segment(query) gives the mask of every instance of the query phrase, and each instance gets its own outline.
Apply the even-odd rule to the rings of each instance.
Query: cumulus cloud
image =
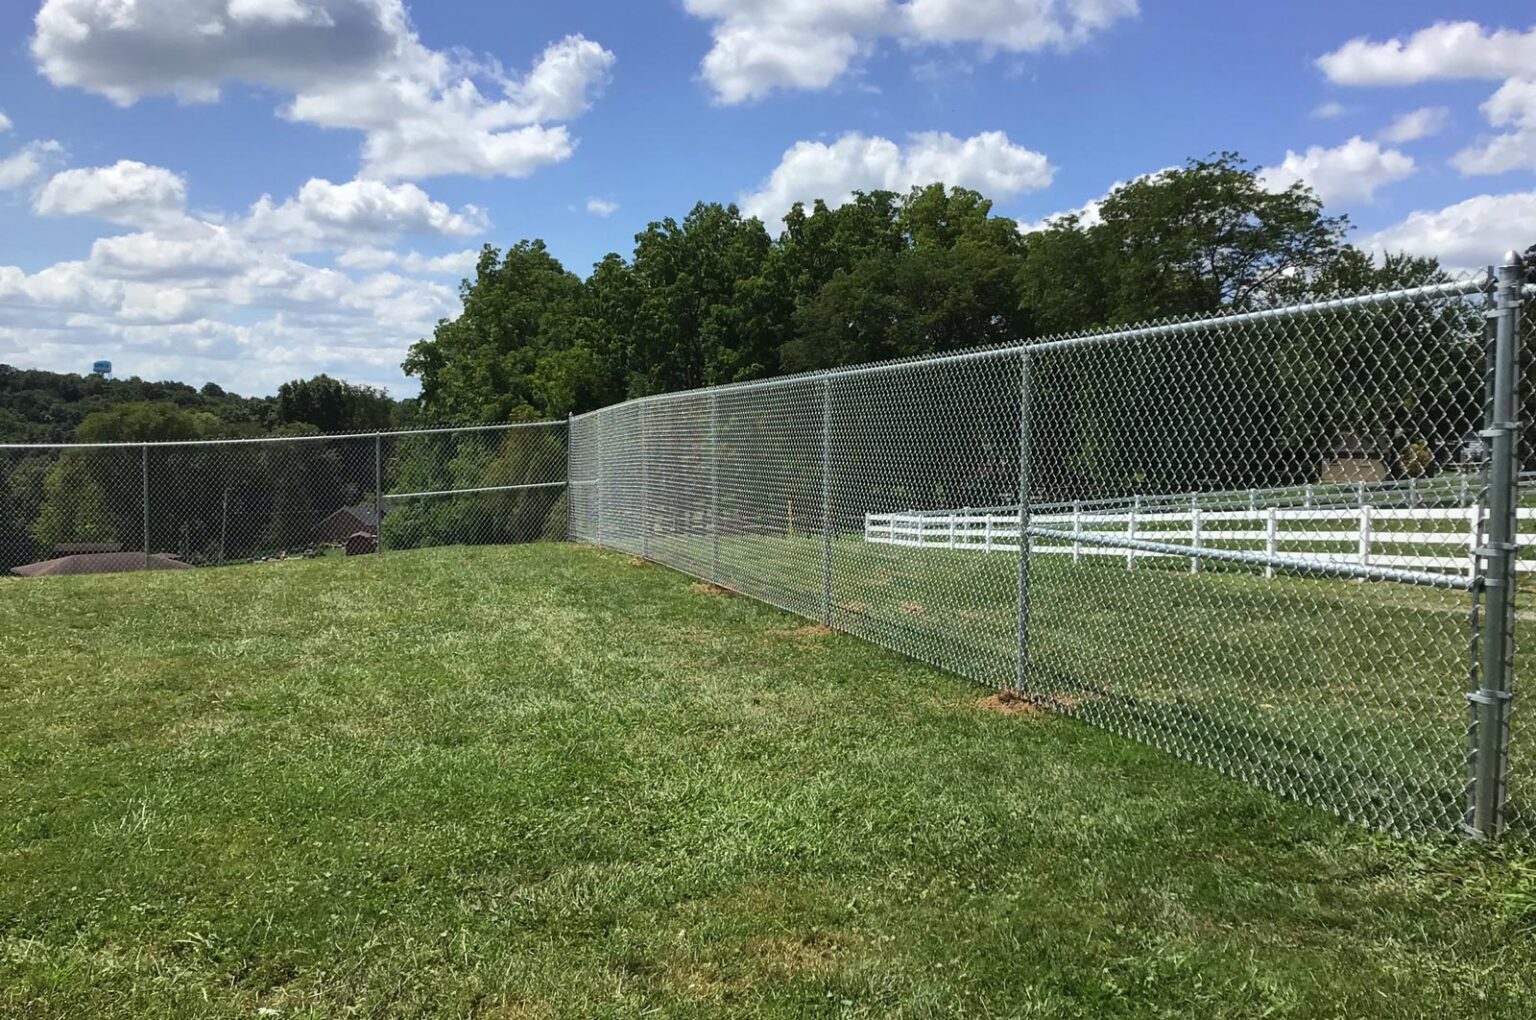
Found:
[[[1536,77],[1509,79],[1480,108],[1491,125],[1510,129],[1460,152],[1453,158],[1454,165],[1465,174],[1497,174],[1519,169],[1536,169]],[[1530,70],[1536,74],[1536,64]]]
[[[86,88],[125,106],[149,95],[170,94],[185,102],[214,102],[227,82],[244,82],[292,97],[281,111],[292,120],[364,132],[363,172],[386,180],[455,173],[518,177],[569,157],[575,144],[563,122],[584,113],[614,63],[613,53],[578,35],[550,45],[526,75],[509,75],[496,60],[424,47],[412,28],[401,0],[135,0],[45,0],[36,18],[32,52],[42,73],[56,84]]]
[[[1279,190],[1299,181],[1307,183],[1325,204],[1352,201],[1370,201],[1380,187],[1407,177],[1415,171],[1414,159],[1402,152],[1356,136],[1339,146],[1331,148],[1312,146],[1303,153],[1288,151],[1280,165],[1264,169],[1261,176],[1267,186]]]
[[[1314,108],[1311,112],[1311,116],[1317,119],[1336,119],[1345,115],[1349,110],[1339,101],[1327,101]]]
[[[797,201],[808,202],[821,197],[834,207],[851,199],[854,191],[889,190],[903,193],[912,187],[941,181],[947,185],[973,188],[995,198],[1006,198],[1049,186],[1055,171],[1046,156],[1011,142],[1004,132],[986,132],[963,140],[946,133],[932,132],[911,135],[905,147],[886,138],[847,133],[831,144],[801,140],[785,152],[779,164],[757,191],[743,196],[740,203],[745,212],[775,224]]]
[[[1357,241],[1360,247],[1377,252],[1400,252],[1437,257],[1446,265],[1472,267],[1497,262],[1507,250],[1524,250],[1536,235],[1536,191],[1479,195],[1435,211],[1416,211],[1399,223]]]
[[[2,111],[0,111],[0,133],[4,133],[12,128],[13,124],[9,117]]]
[[[444,203],[432,199],[418,186],[408,183],[394,185],[375,180],[356,180],[339,185],[319,178],[308,180],[295,196],[280,203],[265,195],[253,205],[242,229],[248,236],[273,242],[289,251],[312,251],[356,246],[363,242],[416,234],[464,236],[485,232],[490,226],[485,213],[473,205],[454,210]]]
[[[480,255],[479,249],[469,249],[438,256],[427,256],[413,250],[405,253],[374,247],[361,247],[346,251],[337,256],[336,263],[343,268],[377,270],[398,266],[407,272],[431,275],[466,276],[474,271]]]
[[[0,191],[14,190],[31,183],[43,174],[49,165],[63,155],[63,145],[53,140],[30,142],[9,155],[0,158]]]
[[[42,216],[85,216],[122,224],[140,226],[180,219],[183,213],[186,197],[186,181],[168,169],[130,160],[121,160],[111,166],[69,169],[54,175],[34,197],[34,210]]]
[[[1489,31],[1473,21],[1441,22],[1413,34],[1405,40],[1396,37],[1380,42],[1356,37],[1337,50],[1319,57],[1316,62],[1331,81],[1347,85],[1408,85],[1436,79],[1498,79],[1528,73],[1536,63],[1536,28],[1524,32],[1502,29]]]
[[[1394,144],[1404,144],[1437,134],[1445,127],[1449,120],[1449,110],[1444,107],[1425,107],[1397,116],[1380,135],[1380,140]]]
[[[1536,168],[1536,30],[1487,29],[1473,21],[1437,23],[1405,39],[1395,38],[1379,42],[1358,38],[1319,58],[1317,64],[1332,81],[1350,85],[1408,85],[1437,80],[1507,80],[1481,108],[1491,126],[1509,129],[1457,153],[1452,163],[1465,174],[1496,174],[1518,169]]]
[[[171,170],[125,161],[109,166],[60,172],[35,194],[37,208],[50,214],[87,216],[136,228],[94,240],[86,257],[28,272],[15,265],[0,268],[0,353],[33,365],[80,370],[87,346],[92,356],[110,356],[138,374],[216,380],[235,389],[264,393],[290,377],[328,371],[373,384],[402,385],[398,365],[408,345],[457,309],[456,291],[440,278],[471,273],[480,253],[473,248],[437,256],[389,249],[396,238],[411,234],[456,237],[486,230],[485,214],[470,205],[457,210],[432,199],[416,185],[360,180],[339,184],[315,178],[281,203],[265,196],[242,215],[189,213],[185,207],[186,183]],[[296,253],[338,250],[334,268],[312,265]]]
[[[601,217],[606,217],[611,215],[619,209],[617,202],[597,197],[587,199],[586,208],[588,212]]]
[[[821,0],[683,0],[686,11],[712,22],[712,45],[700,67],[718,102],[732,104],[760,97],[776,89],[824,89],[841,77],[856,57],[887,38],[909,45],[972,44],[989,53],[999,51],[1019,53],[1072,49],[1122,19],[1138,13],[1136,0]]]

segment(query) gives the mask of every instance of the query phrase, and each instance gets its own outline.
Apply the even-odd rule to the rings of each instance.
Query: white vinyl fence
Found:
[[[1412,507],[1366,503],[1350,507],[1262,506],[1232,508],[1231,501],[1217,499],[1207,508],[1196,498],[1180,509],[1161,501],[1144,507],[1139,501],[1113,506],[1059,508],[1031,514],[1032,555],[1070,555],[1074,563],[1094,556],[1121,558],[1129,570],[1145,559],[1187,558],[1191,573],[1199,572],[1205,559],[1230,559],[1233,552],[1263,553],[1265,576],[1274,577],[1276,567],[1289,558],[1297,566],[1340,564],[1473,575],[1484,506]],[[1019,514],[1016,508],[965,509],[865,514],[865,542],[885,545],[1015,553],[1019,548]],[[1520,522],[1536,520],[1536,506],[1518,509]],[[1521,572],[1536,570],[1536,558],[1517,563]]]

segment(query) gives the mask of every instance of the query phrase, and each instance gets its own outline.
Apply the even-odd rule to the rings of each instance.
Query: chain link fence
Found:
[[[654,560],[1266,788],[1393,832],[1464,831],[1487,837],[1526,820],[1518,811],[1534,767],[1519,726],[1507,752],[1513,661],[1514,523],[1536,513],[1518,508],[1518,471],[1536,460],[1518,432],[1521,310],[1535,292],[1510,269],[1411,288],[1195,321],[1173,322],[633,400],[571,420],[570,537]]]
[[[523,424],[348,435],[292,435],[245,439],[57,445],[0,446],[0,573],[29,576],[204,567],[251,561],[449,545],[561,540],[565,534],[566,423]]]
[[[573,538],[656,561],[1241,779],[1390,831],[1532,832],[1536,736],[1510,711],[1516,667],[1514,592],[1534,576],[1516,559],[1516,528],[1536,515],[1520,498],[1521,470],[1536,468],[1528,344],[1536,290],[1510,268],[1392,291],[1206,319],[1127,328],[633,400],[565,421],[338,436],[292,435],[221,441],[0,447],[0,571],[22,575],[203,567],[262,559]]]

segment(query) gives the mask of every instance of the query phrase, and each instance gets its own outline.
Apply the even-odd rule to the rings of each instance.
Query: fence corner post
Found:
[[[1519,402],[1518,389],[1523,268],[1519,256],[1511,251],[1498,271],[1491,315],[1494,325],[1492,389],[1483,435],[1491,449],[1484,473],[1487,486],[1487,523],[1480,548],[1474,554],[1483,569],[1472,594],[1482,602],[1482,623],[1473,689],[1467,693],[1471,720],[1469,800],[1465,829],[1475,839],[1496,839],[1503,830],[1507,767],[1509,711],[1513,693],[1514,614],[1517,543]]]

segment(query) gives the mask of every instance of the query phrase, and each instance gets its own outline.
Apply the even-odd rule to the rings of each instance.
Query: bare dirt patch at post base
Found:
[[[1003,690],[977,700],[974,704],[977,709],[1004,715],[1036,715],[1043,714],[1045,710],[1037,704],[1014,691]]]

